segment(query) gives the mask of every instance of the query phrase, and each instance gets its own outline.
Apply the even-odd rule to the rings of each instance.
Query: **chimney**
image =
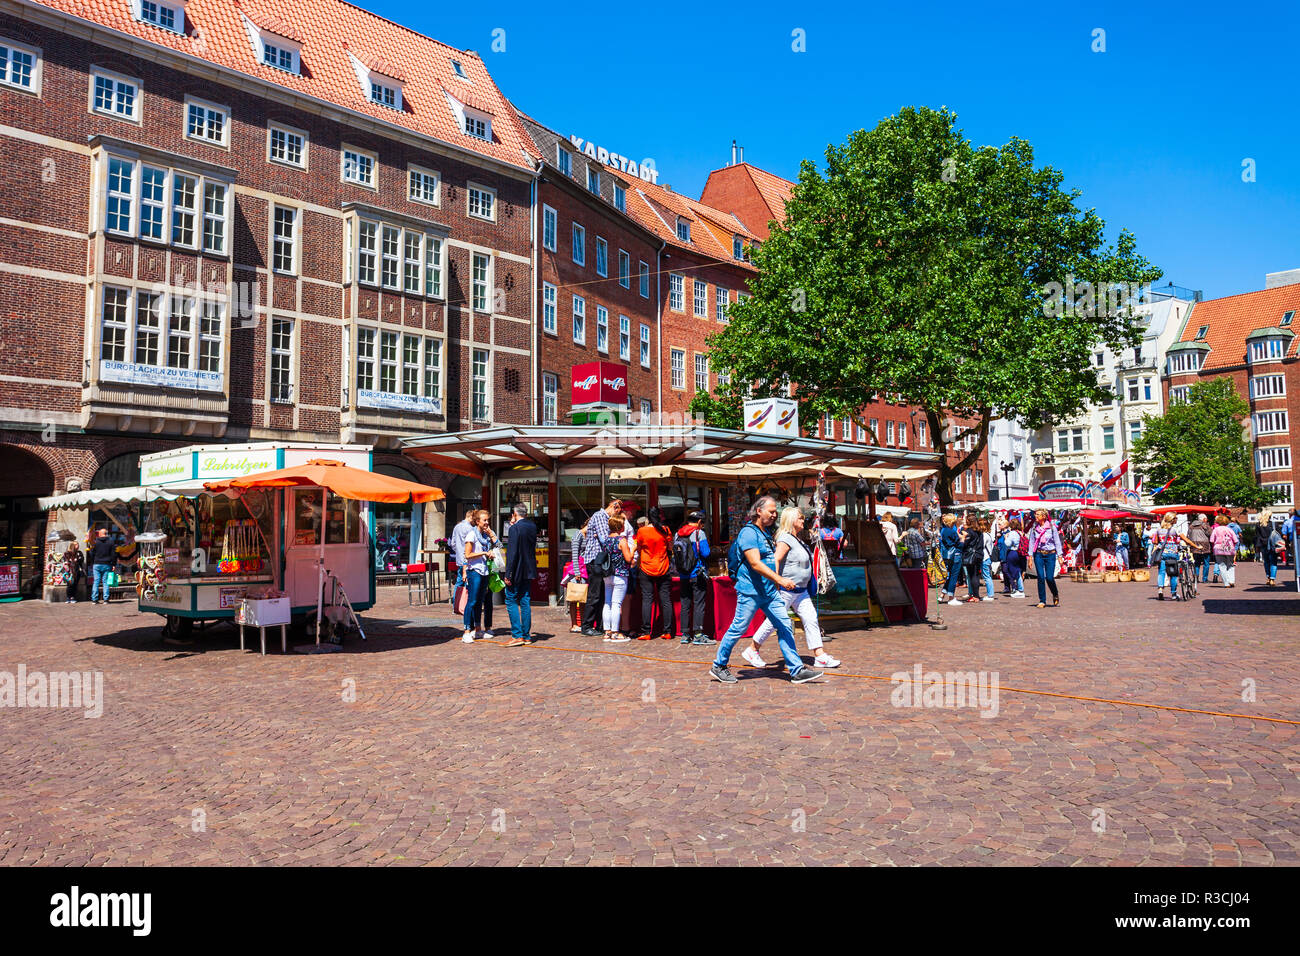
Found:
[[[744,162],[744,150],[743,146],[739,148],[739,162],[742,163]]]
[[[730,165],[736,165],[737,161],[737,144],[735,139],[733,139],[731,151],[731,156]]]
[[[1266,274],[1265,279],[1265,289],[1271,289],[1290,285],[1300,283],[1300,268],[1290,270]]]

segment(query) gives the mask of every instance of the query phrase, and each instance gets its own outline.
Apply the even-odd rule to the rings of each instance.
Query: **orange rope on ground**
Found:
[[[1118,705],[1250,720],[1300,726],[1300,721],[1280,718],[1177,707],[1168,705],[1083,696],[1029,689],[1000,686],[1000,691],[1030,695],[1054,697],[1087,702],[1097,702]],[[698,667],[700,662],[655,657],[646,655],[594,648],[553,647],[535,642],[531,647],[560,651],[617,656],[641,660]],[[892,682],[893,678],[827,670],[823,672],[829,677],[885,681]],[[489,640],[475,642],[493,644],[504,647],[504,642]]]

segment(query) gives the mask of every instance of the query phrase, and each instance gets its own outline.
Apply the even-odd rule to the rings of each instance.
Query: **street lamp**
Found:
[[[1009,493],[1009,474],[1017,468],[1013,462],[1004,462],[999,466],[1004,474],[1004,479],[1005,497],[1009,499],[1011,497]]]

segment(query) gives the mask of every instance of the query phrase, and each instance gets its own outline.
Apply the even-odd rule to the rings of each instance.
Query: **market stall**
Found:
[[[1141,536],[1141,525],[1157,516],[1152,513],[1133,507],[1097,507],[1081,509],[1078,513],[1081,522],[1082,544],[1070,572],[1083,572],[1084,576],[1076,576],[1075,580],[1111,582],[1126,582],[1132,580],[1133,556],[1138,553],[1137,543]],[[1118,548],[1119,535],[1126,531],[1129,536],[1129,559],[1126,567]]]

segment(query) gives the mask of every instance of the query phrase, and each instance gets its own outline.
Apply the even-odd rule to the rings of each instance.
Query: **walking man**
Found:
[[[603,637],[604,580],[607,566],[610,543],[609,518],[622,513],[621,501],[613,497],[604,509],[596,511],[588,521],[582,556],[587,568],[588,597],[582,611],[582,634],[591,637]]]
[[[504,598],[511,625],[511,640],[506,647],[528,645],[534,643],[531,633],[531,584],[536,576],[536,550],[537,530],[535,525],[527,515],[527,508],[522,504],[514,504],[506,537],[507,545]]]
[[[478,509],[470,506],[466,511],[464,520],[453,528],[450,538],[450,553],[455,557],[457,569],[457,576],[451,587],[453,602],[457,585],[465,581],[464,569],[465,563],[465,540],[475,528],[474,519]]]
[[[93,572],[91,594],[91,604],[99,603],[108,604],[109,594],[106,578],[114,566],[116,555],[115,547],[105,528],[100,527],[89,554]]]
[[[728,668],[730,654],[756,614],[763,613],[776,630],[779,645],[793,683],[805,683],[823,677],[822,672],[804,664],[797,651],[792,626],[778,588],[793,592],[796,586],[793,580],[777,574],[772,533],[778,512],[777,503],[772,496],[762,496],[751,509],[748,522],[737,536],[732,554],[739,559],[728,563],[735,566],[736,612],[731,625],[723,637],[715,661],[710,670],[712,678],[724,683],[735,683],[738,679]]]

